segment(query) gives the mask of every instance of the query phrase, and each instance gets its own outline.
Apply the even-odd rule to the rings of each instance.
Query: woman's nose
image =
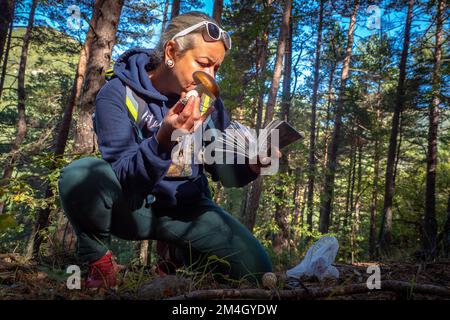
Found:
[[[204,71],[213,77],[215,77],[215,71],[213,66],[211,67],[205,68]]]

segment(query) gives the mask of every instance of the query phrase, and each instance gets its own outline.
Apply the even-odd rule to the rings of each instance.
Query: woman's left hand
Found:
[[[251,170],[257,174],[259,175],[261,172],[261,168],[265,168],[270,166],[271,164],[271,157],[269,156],[262,157],[258,155],[257,158],[257,163],[252,163],[255,162],[253,157],[253,161],[249,164]],[[281,151],[279,149],[275,149],[273,153],[273,157],[275,157],[279,159],[282,155]]]

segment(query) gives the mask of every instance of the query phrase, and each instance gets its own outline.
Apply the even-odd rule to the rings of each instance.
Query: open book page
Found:
[[[276,146],[281,149],[300,139],[304,138],[304,134],[298,131],[285,121],[276,119],[274,119],[262,130],[259,131],[259,138],[255,131],[250,129],[237,121],[232,121],[229,126],[225,131],[223,135],[217,138],[218,145],[217,152],[235,153],[248,158],[250,157],[250,150],[254,151],[263,154],[268,152],[271,144],[271,138],[273,134],[272,130],[278,130],[279,142]]]

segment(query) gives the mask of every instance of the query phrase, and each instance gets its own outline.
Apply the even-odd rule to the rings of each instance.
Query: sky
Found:
[[[382,21],[376,17],[382,17],[384,25],[387,21],[394,22],[396,28],[392,29],[388,32],[390,36],[396,36],[398,32],[402,30],[404,18],[406,12],[392,12],[388,14],[385,14],[383,8],[388,0],[381,0],[378,6],[376,5],[360,7],[358,17],[356,30],[355,32],[357,37],[363,38],[378,30],[380,21]],[[207,14],[212,15],[213,5],[214,0],[203,0],[203,7],[196,10],[204,12]],[[61,28],[53,21],[41,13],[38,6],[37,15],[44,24],[59,29]],[[76,14],[71,13],[71,8],[61,6],[60,10],[66,11],[68,19],[67,18],[67,23],[76,20],[71,20],[71,16],[76,17]],[[81,19],[82,24],[80,32],[80,37],[83,38],[87,29],[87,23]],[[348,26],[348,18],[337,17],[337,19],[346,29]],[[157,34],[148,45],[148,47],[154,46],[159,38],[159,34]],[[424,30],[426,27],[424,22],[417,24],[416,28]],[[160,23],[151,27],[155,30],[161,30]],[[224,5],[228,4],[231,0],[225,0]],[[21,14],[26,17],[29,12],[25,12]],[[76,8],[76,1],[72,6]],[[24,23],[26,23],[26,19],[23,19]],[[31,0],[27,0],[31,4]],[[305,28],[309,28],[309,26],[305,26]],[[169,6],[169,13],[171,9]],[[114,52],[117,54],[121,52]]]
[[[88,26],[86,22],[81,19],[79,19],[80,15],[79,14],[80,10],[75,1],[73,5],[67,6],[61,6],[60,10],[67,13],[67,23],[72,25],[76,29],[80,29],[81,33],[79,31],[80,39],[77,39],[83,41],[87,30]],[[61,29],[61,26],[56,22],[45,16],[45,15],[38,7],[36,12],[37,20],[37,24],[43,24],[57,29]],[[203,7],[195,10],[203,12],[211,16],[213,11],[213,6],[214,0],[203,0]],[[22,26],[26,26],[28,16],[29,12],[28,11],[19,14],[24,17],[22,24],[16,24],[16,27]],[[153,38],[151,43],[148,44],[148,47],[152,47],[156,45],[159,37],[158,33],[157,36]],[[113,54],[114,57],[116,57],[124,50],[120,48],[115,48]],[[161,24],[159,23],[152,26],[152,29],[157,30],[161,30]],[[28,9],[31,5],[31,0],[27,0],[28,4]],[[168,11],[170,16],[171,6],[171,0]],[[224,5],[228,4],[230,0],[225,0]]]
[[[390,12],[389,14],[385,14],[383,8],[390,0],[381,0],[378,5],[370,5],[360,6],[358,13],[358,18],[357,22],[356,35],[362,38],[368,36],[370,33],[375,32],[378,27],[381,20],[377,20],[377,16],[382,17],[384,25],[387,21],[394,22],[397,28],[390,30],[389,33],[392,37],[397,32],[402,30],[404,26],[404,17],[406,13],[406,8],[401,12]],[[213,5],[214,0],[203,0],[203,7],[196,10],[204,12],[207,14],[212,15]],[[43,23],[49,26],[58,28],[58,25],[40,12],[38,6],[37,15]],[[348,27],[348,18],[337,17],[337,19],[343,26]],[[70,6],[66,7],[61,6],[60,10],[66,11],[68,19],[69,21],[71,16],[70,10]],[[414,22],[419,30],[423,27],[423,31],[426,27],[425,22]],[[87,28],[87,24],[84,22],[81,28],[84,32]],[[26,9],[21,15],[27,17],[28,13]],[[156,30],[160,30],[160,24],[153,27]],[[225,0],[224,5],[229,4],[230,0]],[[29,3],[28,8],[31,4],[31,0],[25,0]],[[76,0],[72,6],[76,8]],[[425,20],[423,16],[421,16],[421,21]],[[26,19],[23,19],[23,23],[26,24]],[[169,13],[171,9],[169,6]]]
[[[390,0],[381,0],[378,5],[370,5],[359,6],[357,24],[355,32],[355,47],[359,42],[359,40],[370,35],[371,33],[379,31],[380,21],[382,21],[383,31],[387,31],[390,36],[401,40],[401,36],[404,26],[404,21],[406,13],[406,8],[400,12],[392,11],[387,15],[383,9]],[[301,67],[299,80],[301,84],[311,73],[311,68],[313,61],[313,57],[308,57],[304,60],[305,64]],[[413,29],[422,32],[427,28],[429,22],[424,22],[430,18],[422,15],[417,22],[413,20]],[[160,24],[152,25],[152,29],[157,31],[150,43],[140,44],[143,46],[150,48],[154,47],[159,39],[159,30],[161,30]],[[44,15],[38,10],[37,15],[41,23],[58,29],[62,29],[53,21]],[[212,16],[213,4],[214,0],[203,0],[203,8],[196,9]],[[83,23],[79,29],[79,40],[83,41],[88,27],[86,22],[81,19],[77,19]],[[68,18],[67,23],[77,21],[69,18],[74,14],[73,8],[60,6],[61,12],[66,12]],[[115,59],[124,51],[129,48],[126,46],[114,46],[113,59]],[[349,19],[338,16],[336,16],[337,21],[347,30],[348,24]],[[390,23],[396,26],[388,31],[384,28]],[[315,40],[316,34],[311,40],[311,45],[315,45]],[[301,28],[311,29],[311,26],[306,25]],[[27,9],[23,14],[25,18],[28,14]],[[224,5],[229,4],[230,0],[225,0]],[[398,41],[397,46],[401,46],[401,41]],[[294,58],[298,53],[293,52]],[[31,6],[31,0],[27,0]],[[77,5],[73,5],[76,10]],[[23,19],[25,24],[27,19]],[[169,6],[169,13],[171,9]]]

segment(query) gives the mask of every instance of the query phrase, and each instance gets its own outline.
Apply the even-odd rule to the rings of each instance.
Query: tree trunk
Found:
[[[355,299],[356,295],[367,295],[374,289],[369,289],[366,283],[350,284],[346,285],[342,284],[334,285],[328,285],[306,288],[307,287],[285,290],[277,290],[277,298],[281,300],[316,300],[328,299],[331,297],[348,296],[343,299]],[[173,297],[172,300],[218,300],[225,299],[230,300],[234,299],[251,300],[266,300],[273,299],[273,290],[257,289],[211,289],[209,290],[196,290]],[[430,296],[430,298],[439,298],[444,299],[450,297],[450,291],[447,287],[440,285],[420,284],[407,281],[383,280],[382,287],[378,291],[386,292],[390,291],[396,293],[396,297],[409,297],[412,291],[417,294]]]
[[[447,211],[447,216],[445,224],[443,230],[442,234],[443,236],[443,241],[444,257],[449,258],[450,256],[450,192],[448,196]]]
[[[216,191],[214,195],[214,202],[219,203],[221,202],[223,196],[222,193],[224,192],[223,187],[219,181],[217,184],[216,182]]]
[[[3,174],[1,182],[1,186],[4,186],[8,184],[13,172],[14,167],[19,157],[19,149],[25,139],[27,130],[25,105],[26,103],[25,75],[28,55],[28,50],[34,24],[35,12],[38,2],[37,0],[33,0],[29,16],[28,23],[24,36],[18,73],[18,103],[17,108],[18,112],[17,129],[17,134],[15,139],[12,144],[10,155],[6,160]],[[3,214],[4,202],[0,202],[0,214]]]
[[[429,107],[429,121],[428,144],[427,162],[426,183],[426,195],[424,221],[424,231],[423,248],[427,255],[431,257],[435,255],[436,251],[437,223],[436,218],[436,210],[435,206],[436,200],[435,190],[436,184],[436,174],[438,147],[439,106],[440,104],[440,87],[441,81],[440,72],[442,61],[442,37],[443,15],[445,4],[444,0],[439,0],[437,5],[436,22],[435,50],[434,58],[435,56],[432,81],[432,101]]]
[[[263,119],[264,100],[265,84],[265,75],[267,67],[267,56],[269,40],[269,28],[271,17],[271,7],[273,0],[269,0],[267,5],[264,9],[265,13],[265,17],[267,17],[265,29],[261,37],[257,39],[258,49],[257,48],[258,55],[257,62],[257,68],[258,90],[258,104],[256,126],[257,131],[261,128]]]
[[[349,157],[350,159],[349,170],[347,178],[346,207],[345,205],[344,219],[343,223],[344,231],[343,229],[344,234],[348,234],[346,228],[348,225],[349,216],[350,216],[353,208],[353,204],[354,184],[355,176],[356,154],[356,147],[355,142],[354,127],[352,127],[351,135],[350,140],[351,138],[351,145]]]
[[[171,15],[171,19],[172,19],[180,14],[180,0],[173,0],[172,4]]]
[[[320,57],[322,37],[323,16],[324,4],[324,0],[320,0],[318,32],[316,44],[315,55],[313,90],[310,126],[310,140],[309,153],[308,186],[307,209],[307,222],[309,231],[313,230],[313,224],[312,220],[314,208],[313,209],[314,188],[316,169],[316,156],[315,158],[316,138],[315,134],[316,126],[316,113],[318,96],[320,61]]]
[[[221,22],[221,19],[223,7],[223,0],[214,0],[213,13],[213,17],[219,24],[220,26]],[[217,185],[217,194],[215,195],[215,199],[216,203],[219,203],[220,201],[222,189],[223,189],[220,182],[219,182],[215,185]],[[243,208],[245,208],[245,204],[241,204],[241,220],[244,217],[245,213],[242,209]],[[244,202],[246,200],[246,196],[244,194],[243,199]],[[247,189],[249,187],[245,186],[246,190]]]
[[[299,206],[300,190],[301,183],[300,185],[300,178],[301,170],[300,168],[296,168],[294,172],[295,176],[294,185],[293,202],[294,206],[293,211],[293,215],[292,224],[296,226],[299,222],[300,214]]]
[[[269,34],[269,23],[271,19],[271,5],[273,0],[269,0],[264,9],[264,11],[267,17],[265,29],[261,37],[257,39],[258,46],[257,50],[256,69],[256,75],[258,83],[258,99],[257,116],[255,130],[258,132],[262,125],[263,110],[264,106],[265,81],[265,77],[267,65],[267,53]],[[258,178],[250,184],[244,187],[244,193],[241,206],[241,213],[242,221],[247,228],[252,231],[256,221],[256,215],[259,204],[260,203],[255,203],[255,198],[261,191],[261,182],[257,181],[261,178]],[[259,202],[259,195],[257,201]]]
[[[356,192],[355,203],[354,207],[355,217],[354,223],[356,224],[355,230],[357,234],[359,231],[359,225],[360,215],[361,205],[362,183],[362,162],[363,146],[360,129],[357,138],[357,143],[358,161],[357,159],[358,166],[356,174],[357,174],[357,180],[356,185],[357,183]]]
[[[223,8],[223,0],[214,0],[213,13],[213,17],[220,25],[221,23],[221,19]]]
[[[14,7],[14,1],[12,0],[5,0],[0,3],[0,63],[2,60],[4,51],[7,40],[9,27],[11,23],[13,17]]]
[[[345,96],[346,86],[350,65],[354,35],[354,31],[356,23],[356,15],[357,13],[359,0],[354,0],[352,12],[349,25],[347,46],[346,51],[346,55],[344,60],[342,69],[340,90],[335,115],[335,125],[331,142],[328,153],[329,155],[325,176],[324,189],[322,193],[321,205],[320,212],[319,231],[323,233],[327,233],[329,228],[330,220],[330,216],[332,209],[332,203],[334,190],[335,170],[336,172],[337,163],[338,149],[340,141],[343,108]]]
[[[151,247],[152,241],[147,240],[143,240],[138,242],[139,252],[139,261],[141,266],[146,266],[150,263],[152,263],[149,260],[149,249],[151,249]]]
[[[286,49],[284,55],[284,66],[283,77],[282,98],[280,114],[280,119],[284,120],[289,122],[290,118],[291,96],[291,83],[292,61],[292,50],[293,28],[292,19],[289,25],[287,37],[286,42]]]
[[[358,157],[357,164],[358,162],[358,167],[356,175],[357,175],[357,180],[356,195],[354,207],[354,217],[352,220],[352,233],[351,238],[352,236],[351,243],[352,244],[351,261],[352,265],[356,260],[356,248],[358,247],[357,238],[359,233],[360,215],[360,202],[362,190],[362,144],[361,133],[359,132],[357,139],[357,147]]]
[[[94,39],[92,42],[89,55],[89,61],[83,88],[83,93],[81,100],[78,121],[75,134],[74,153],[89,154],[96,152],[96,140],[93,128],[92,117],[95,107],[95,97],[105,81],[105,73],[109,66],[111,59],[112,50],[115,43],[116,34],[121,11],[125,0],[114,1],[112,0],[97,0],[99,3],[99,12],[94,34]]]
[[[324,153],[321,166],[322,168],[322,172],[325,173],[328,159],[328,154],[330,138],[330,134],[329,130],[332,112],[331,108],[333,101],[333,87],[334,77],[338,62],[338,57],[336,51],[336,47],[334,35],[332,35],[330,41],[330,45],[332,46],[334,54],[334,58],[332,61],[331,69],[330,70],[327,88],[327,103],[325,119],[325,127],[323,131],[324,133],[324,145],[323,147]],[[331,225],[333,222],[333,212],[330,212],[329,224]],[[336,227],[336,230],[339,230],[339,223]],[[323,183],[321,188],[323,191]],[[312,222],[312,215],[310,219]]]
[[[278,90],[282,72],[283,62],[283,56],[284,56],[289,29],[290,20],[292,4],[292,0],[286,0],[283,14],[283,18],[282,25],[280,31],[275,64],[274,69],[273,77],[265,110],[265,119],[264,126],[266,126],[273,118],[277,97]]]
[[[379,247],[381,251],[388,253],[389,247],[391,242],[392,222],[392,210],[394,191],[394,175],[395,155],[397,147],[397,139],[399,127],[400,114],[403,109],[405,101],[405,90],[406,68],[410,39],[410,30],[412,18],[412,13],[414,4],[414,0],[409,0],[408,9],[406,20],[403,45],[402,53],[399,68],[399,77],[397,87],[397,92],[396,103],[392,121],[387,160],[385,179],[385,188],[384,201],[381,226],[379,237]]]
[[[168,14],[169,0],[165,0],[164,8],[163,13],[162,23],[161,28],[161,38],[163,34],[164,33],[168,17],[167,14]]]
[[[336,69],[337,65],[337,61],[334,61],[330,73],[328,83],[328,85],[326,116],[324,134],[324,141],[325,139],[324,148],[324,155],[322,165],[324,173],[325,172],[328,159],[329,138],[329,126],[331,118],[331,113],[332,115],[331,109],[332,99],[333,101],[332,93],[334,76]]]
[[[303,229],[304,227],[305,220],[304,218],[304,214],[306,206],[307,192],[307,184],[305,184],[303,192],[302,199],[301,208],[299,213],[300,215],[300,222]]]
[[[373,187],[371,205],[370,223],[369,246],[369,255],[371,260],[375,259],[376,253],[376,217],[378,198],[379,179],[380,159],[380,135],[381,107],[381,84],[379,80],[378,84],[377,97],[377,102],[375,130],[374,162],[374,170]]]
[[[273,245],[274,251],[280,253],[284,249],[289,248],[289,224],[288,219],[290,210],[285,200],[289,198],[283,190],[279,190],[276,195],[281,201],[276,204],[275,209],[275,221],[280,231],[275,237]],[[282,94],[282,98],[280,118],[286,121],[289,121],[289,116],[291,96],[290,88],[291,84],[292,54],[292,34],[293,28],[291,20],[286,41],[286,47],[284,59],[283,85]],[[287,174],[289,170],[288,158],[286,153],[283,153],[280,162],[280,167],[279,174]],[[283,175],[278,175],[278,185],[283,185]]]
[[[93,10],[92,17],[89,23],[90,27],[87,33],[84,45],[80,51],[80,56],[71,92],[64,110],[64,114],[61,123],[59,127],[54,150],[53,160],[49,170],[54,171],[58,166],[58,160],[64,154],[72,120],[73,111],[78,104],[81,92],[82,85],[85,78],[90,49],[94,36],[94,30],[91,28],[95,28],[99,11],[100,2],[98,1]],[[32,234],[28,242],[26,254],[28,258],[37,257],[43,239],[40,231],[48,226],[50,212],[50,208],[46,207],[38,211],[36,220]],[[65,238],[73,238],[73,231],[72,227],[66,218],[61,218],[61,223],[58,227],[65,230],[63,239],[55,239],[60,243],[63,250],[69,251],[74,249],[65,247]],[[52,198],[54,194],[49,181],[47,181],[47,188],[45,194],[45,198]],[[70,243],[74,243],[72,240]]]
[[[264,127],[272,120],[274,112],[281,75],[282,71],[283,59],[289,27],[292,4],[292,0],[286,0],[283,15],[283,19],[280,31],[274,70],[268,100],[266,105]],[[252,230],[253,228],[259,204],[263,181],[262,176],[258,176],[253,183],[248,197],[246,215],[248,218],[248,223],[251,224],[249,229]]]
[[[400,159],[400,155],[403,138],[403,116],[402,112],[400,112],[399,117],[399,121],[398,138],[397,149],[395,155],[395,161],[393,175],[393,181],[394,191],[395,189],[396,183],[396,179],[398,175],[398,171]]]
[[[2,96],[5,81],[7,68],[8,64],[9,51],[11,47],[11,42],[13,27],[14,21],[13,16],[14,18],[14,10],[15,8],[13,7],[12,17],[9,25],[9,29],[6,43],[3,58],[2,69],[0,79],[0,101]]]
[[[354,126],[352,126],[351,141],[350,162],[350,166],[348,175],[347,180],[348,185],[347,187],[346,204],[343,222],[342,225],[342,247],[346,249],[349,244],[350,252],[350,258],[347,251],[344,252],[344,257],[352,259],[354,247],[353,242],[353,221],[352,217],[354,210],[354,191],[355,187],[356,167],[356,159],[357,155],[355,134],[354,130]],[[350,223],[350,228],[347,227]],[[331,227],[331,221],[330,224]]]

